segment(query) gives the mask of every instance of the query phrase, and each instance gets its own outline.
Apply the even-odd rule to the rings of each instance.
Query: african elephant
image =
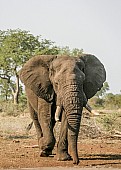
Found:
[[[86,106],[87,100],[94,96],[98,90],[100,90],[106,78],[106,74],[105,69],[103,65],[94,55],[87,54],[83,54],[78,57],[62,56],[50,55],[46,55],[36,56],[27,61],[23,67],[20,72],[20,80],[24,83],[29,105],[30,113],[36,128],[40,150],[40,156],[48,156],[51,154],[55,144],[55,138],[53,132],[53,128],[55,124],[55,113],[61,112],[61,128],[59,141],[57,147],[57,160],[70,160],[72,155],[73,163],[77,165],[79,161],[77,147],[77,142],[80,125],[83,106]]]

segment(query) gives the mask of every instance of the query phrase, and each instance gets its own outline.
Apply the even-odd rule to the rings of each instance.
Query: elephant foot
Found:
[[[42,151],[41,149],[40,153],[40,157],[49,157],[47,156],[52,155],[52,151],[48,150],[50,151]]]
[[[52,155],[52,151],[54,147],[55,143],[55,138],[54,138],[50,140],[48,140],[43,137],[39,139],[39,143],[40,153],[40,157],[49,157],[47,156]]]
[[[73,160],[73,164],[76,165],[74,164],[78,165],[79,163],[79,159],[75,159],[77,160]]]
[[[60,153],[62,154],[58,154],[57,159],[59,161],[68,161],[72,160],[71,156],[67,153]]]

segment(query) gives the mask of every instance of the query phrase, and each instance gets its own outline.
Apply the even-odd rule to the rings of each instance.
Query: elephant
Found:
[[[106,72],[104,66],[99,59],[95,56],[91,54],[83,54],[76,57],[65,55],[45,55],[35,56],[28,60],[24,65],[20,71],[20,78],[25,87],[30,113],[34,123],[36,129],[38,140],[39,147],[40,151],[40,156],[44,157],[51,155],[53,149],[55,145],[56,140],[54,136],[53,130],[55,123],[55,115],[60,115],[61,122],[61,126],[58,144],[57,145],[57,160],[61,161],[70,160],[72,159],[74,164],[78,164],[79,162],[77,143],[80,126],[83,107],[87,107],[90,111],[89,105],[87,105],[87,101],[95,95],[97,91],[101,89],[106,79]]]

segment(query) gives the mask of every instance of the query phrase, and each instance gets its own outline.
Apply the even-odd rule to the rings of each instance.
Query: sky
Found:
[[[30,31],[34,36],[39,35],[43,38],[48,39],[55,42],[55,45],[62,47],[65,46],[69,46],[71,49],[76,48],[83,49],[84,53],[88,53],[93,54],[98,57],[105,67],[107,76],[106,80],[108,83],[110,88],[110,92],[116,94],[120,93],[121,87],[121,0],[0,0],[0,30],[15,29],[20,28],[18,29]]]

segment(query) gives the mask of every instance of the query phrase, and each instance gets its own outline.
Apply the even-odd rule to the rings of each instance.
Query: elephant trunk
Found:
[[[70,153],[73,159],[73,163],[75,164],[77,164],[79,163],[77,147],[77,142],[78,136],[80,125],[82,112],[83,106],[83,92],[82,87],[79,86],[81,85],[77,85],[73,84],[75,85],[71,85],[69,89],[71,89],[64,92],[67,94],[65,94],[64,107],[66,113],[68,125],[68,140]]]

